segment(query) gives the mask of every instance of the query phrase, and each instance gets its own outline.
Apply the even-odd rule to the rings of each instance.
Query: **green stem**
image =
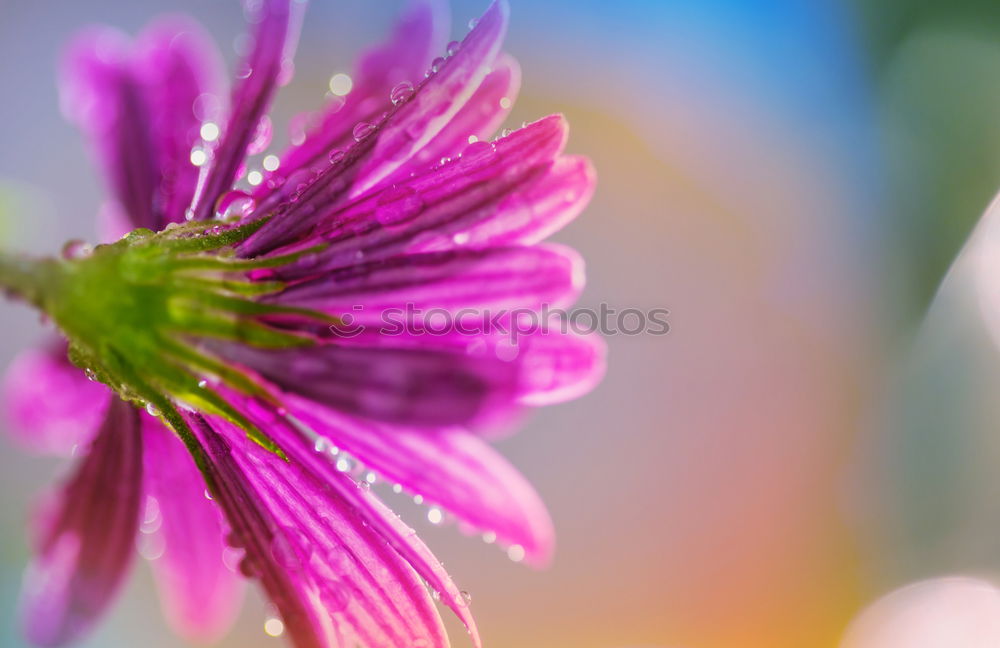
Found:
[[[6,292],[11,296],[22,299],[39,308],[43,308],[43,290],[48,278],[51,274],[56,262],[52,259],[31,257],[0,250],[0,291]]]

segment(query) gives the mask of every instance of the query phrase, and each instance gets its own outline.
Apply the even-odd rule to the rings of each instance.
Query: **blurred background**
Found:
[[[1000,182],[1000,7],[977,0],[617,0],[514,0],[507,49],[521,61],[525,82],[510,124],[562,111],[572,124],[570,151],[591,156],[601,177],[594,203],[559,239],[579,249],[588,261],[589,284],[581,305],[671,309],[669,336],[611,337],[608,379],[588,398],[539,413],[501,448],[538,488],[554,516],[560,543],[554,566],[540,573],[512,563],[496,548],[420,521],[424,514],[396,501],[467,591],[490,648],[959,648],[1000,645],[1000,352],[1000,221],[983,216]],[[61,46],[82,25],[102,21],[133,33],[159,12],[185,11],[205,22],[232,65],[243,20],[236,0],[0,0],[0,242],[12,248],[54,253],[71,237],[92,240],[102,187],[79,136],[59,115],[54,69]],[[297,56],[296,77],[277,100],[275,124],[320,104],[331,74],[350,71],[354,54],[385,34],[401,1],[313,0]],[[67,467],[58,461],[28,456],[4,439],[0,445],[0,646],[21,647],[13,616],[20,576],[28,557],[24,522],[31,497]],[[182,646],[161,620],[147,567],[141,565],[111,616],[85,645],[94,648]],[[0,367],[43,336],[37,316],[26,308],[0,302]],[[263,632],[264,606],[254,598],[223,647],[253,648],[282,645]],[[456,38],[487,1],[452,2]]]

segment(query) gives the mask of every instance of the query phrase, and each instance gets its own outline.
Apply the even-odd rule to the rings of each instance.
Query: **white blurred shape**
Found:
[[[988,581],[972,577],[950,576],[911,584],[888,594],[871,605],[852,623],[840,648],[995,648],[1000,645],[1000,589]]]

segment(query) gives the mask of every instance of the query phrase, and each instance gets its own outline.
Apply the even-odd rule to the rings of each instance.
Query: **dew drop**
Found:
[[[390,99],[393,105],[398,105],[409,99],[414,93],[414,86],[408,81],[402,81],[391,89],[390,94]]]
[[[472,18],[468,23],[468,27],[471,31],[473,29],[477,26],[478,22],[478,19],[476,18]]]
[[[434,73],[438,72],[441,69],[445,62],[445,59],[442,57],[438,57],[433,60],[431,64],[431,71]]]
[[[329,453],[332,446],[331,442],[328,438],[321,436],[316,438],[314,444],[314,448],[315,452],[320,453]]]
[[[472,166],[489,158],[492,154],[494,150],[494,146],[492,142],[476,140],[465,147],[461,155],[462,167]]]
[[[88,380],[92,382],[96,382],[97,378],[96,374],[92,369],[88,368],[86,369],[85,370],[85,374]]]
[[[424,207],[424,203],[421,197],[412,187],[406,186],[392,188],[384,192],[376,201],[375,216],[376,220],[384,226],[390,227],[408,222],[420,214]]]
[[[265,115],[260,120],[250,141],[247,146],[246,155],[255,155],[261,153],[270,145],[273,132],[272,122],[270,118]]]
[[[200,380],[198,383],[198,387],[203,389],[207,387],[208,384],[206,380]]]
[[[340,472],[347,472],[353,469],[353,463],[349,459],[345,457],[339,457],[336,462],[335,465],[336,470]]]
[[[233,190],[221,196],[217,202],[216,213],[218,218],[226,220],[243,218],[252,212],[256,205],[255,199],[245,192],[238,190]]]
[[[147,403],[145,407],[146,412],[151,416],[156,416],[160,413],[156,406],[152,403]]]
[[[451,41],[447,46],[446,51],[448,56],[452,56],[456,54],[459,50],[461,45],[458,41]]]
[[[237,566],[239,571],[245,578],[252,578],[256,576],[257,572],[256,565],[252,559],[248,555],[244,555]]]
[[[413,497],[413,499],[414,503],[418,505],[422,504],[424,500],[423,496],[418,494]]]
[[[196,98],[192,105],[192,114],[201,122],[207,122],[215,120],[221,112],[222,104],[220,100],[216,95],[209,93],[203,93]]]
[[[240,79],[246,79],[250,77],[253,72],[253,68],[245,63],[240,65],[236,72],[236,77]]]
[[[362,121],[355,125],[352,132],[353,137],[355,141],[360,142],[370,136],[374,132],[375,128],[372,124]]]
[[[240,567],[242,557],[243,558],[244,554],[242,549],[231,547],[227,547],[223,549],[222,556],[222,561],[225,567],[231,572],[237,572]]]
[[[369,484],[375,484],[377,480],[377,476],[375,472],[369,470],[365,475],[365,481]]]
[[[302,531],[291,527],[282,527],[272,539],[270,547],[271,555],[280,566],[292,570],[298,570],[308,563],[312,553],[311,543]]]
[[[204,495],[205,499],[209,500],[213,500],[213,497],[211,493],[208,489],[204,489]]]
[[[401,494],[403,490],[403,486],[398,483],[393,485],[392,490],[395,494]]]
[[[336,164],[340,162],[345,158],[346,154],[344,150],[340,149],[335,149],[329,153],[328,159],[331,164]]]
[[[458,601],[458,604],[463,607],[468,607],[471,603],[472,599],[472,595],[466,590],[462,590],[460,593],[460,597]]]
[[[493,544],[497,538],[497,534],[491,531],[483,534],[483,541],[487,544]]]
[[[188,207],[185,211],[185,220],[191,221],[195,219],[196,213],[192,207]]]
[[[63,247],[61,251],[62,258],[69,260],[81,259],[90,256],[93,250],[92,246],[80,239],[74,239],[67,242]]]

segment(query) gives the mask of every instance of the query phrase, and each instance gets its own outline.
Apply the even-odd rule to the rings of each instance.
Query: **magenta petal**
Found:
[[[167,621],[178,634],[189,641],[211,643],[221,638],[233,623],[240,609],[244,589],[242,579],[235,571],[234,557],[239,551],[226,546],[224,521],[216,504],[205,497],[205,486],[201,475],[183,444],[158,421],[148,417],[143,426],[145,449],[146,492],[145,510],[140,528],[142,539],[151,550],[150,559]]]
[[[274,301],[324,311],[336,316],[349,314],[355,324],[378,325],[391,313],[398,313],[400,322],[408,307],[420,312],[406,318],[432,324],[428,319],[449,312],[455,323],[487,319],[503,310],[526,309],[536,311],[545,306],[555,309],[567,307],[576,300],[583,285],[583,263],[578,254],[568,248],[551,246],[530,247],[470,249],[409,255],[333,271],[319,278],[296,285],[274,297]]]
[[[142,445],[138,410],[116,398],[112,400],[105,420],[89,452],[65,487],[59,505],[38,535],[37,555],[26,572],[21,601],[22,620],[28,640],[39,646],[60,646],[82,637],[106,609],[118,591],[134,554],[133,546],[141,501]]]
[[[529,204],[527,214],[500,206],[510,203],[521,189],[537,183],[552,170],[553,160],[566,143],[567,124],[561,116],[554,115],[535,122],[493,143],[479,142],[467,149],[461,158],[326,212],[317,209],[307,220],[321,225],[313,236],[300,244],[304,245],[323,240],[327,246],[323,251],[309,255],[297,264],[281,269],[280,278],[315,276],[334,268],[353,265],[362,260],[378,260],[405,253],[449,249],[468,244],[471,230],[477,232],[477,238],[489,240],[488,231],[497,239],[510,229],[524,229],[524,219],[532,217]],[[296,225],[276,219],[265,226],[248,243],[269,230],[268,243],[289,239],[287,233]]]
[[[49,349],[24,351],[14,360],[7,372],[3,382],[3,406],[12,436],[18,443],[35,452],[68,456],[77,447],[89,444],[105,415],[111,394],[109,390],[99,383],[87,380],[83,371],[71,364],[67,359],[64,344],[60,343]]]
[[[231,113],[216,146],[208,151],[209,159],[199,183],[193,217],[204,220],[212,216],[219,198],[231,188],[243,163],[249,147],[256,147],[262,139],[270,138],[267,111],[277,89],[291,70],[292,60],[306,3],[301,0],[257,0],[245,2],[250,21],[256,24],[252,50],[237,69],[237,82],[232,90]]]
[[[191,419],[199,442],[207,449],[209,474],[215,485],[214,493],[232,526],[234,537],[247,551],[241,570],[259,580],[283,619],[287,633],[296,648],[327,648],[358,644],[373,648],[412,646],[444,647],[448,644],[439,615],[416,573],[364,519],[367,513],[354,502],[348,502],[340,492],[346,488],[358,490],[345,474],[318,475],[309,464],[292,455],[290,463],[245,441],[242,432],[221,421],[212,421],[212,427],[199,418]],[[242,449],[232,453],[233,445]]]
[[[141,85],[132,74],[128,39],[118,31],[107,28],[91,28],[78,35],[64,53],[60,68],[60,101],[65,116],[87,134],[112,192],[135,227],[157,228],[158,222],[152,207],[158,180],[155,147]]]
[[[385,182],[401,181],[414,172],[420,172],[430,164],[444,158],[450,158],[458,155],[471,143],[478,141],[488,141],[508,117],[519,93],[521,78],[521,70],[516,60],[508,54],[501,54],[490,72],[473,95],[440,132],[413,158],[394,172]]]
[[[334,97],[323,111],[315,119],[317,125],[302,135],[302,143],[294,146],[282,155],[279,168],[265,178],[282,184],[291,175],[306,169],[320,168],[328,165],[331,151],[344,148],[353,142],[352,131],[358,122],[373,122],[378,115],[392,107],[391,90],[402,82],[414,82],[422,76],[434,57],[444,50],[449,23],[448,6],[444,0],[415,0],[400,17],[389,40],[363,54],[359,60],[352,78],[354,86],[345,97]],[[266,205],[281,197],[285,189],[278,189],[267,202],[261,201],[260,205]],[[267,193],[265,184],[259,194]]]
[[[199,24],[183,16],[174,16],[160,19],[145,29],[136,39],[136,53],[133,66],[134,73],[144,89],[160,176],[158,190],[154,198],[160,228],[170,222],[182,221],[193,197],[198,177],[198,168],[190,163],[191,148],[200,140],[199,130],[202,122],[220,117],[210,115],[211,103],[222,101],[224,86],[221,57],[211,40]]]
[[[509,17],[508,0],[495,0],[461,43],[456,53],[441,63],[439,68],[395,114],[380,132],[373,156],[362,172],[352,190],[354,196],[362,194],[390,175],[417,152],[426,146],[443,129],[474,94],[488,73],[490,64],[497,59],[505,36]]]
[[[556,160],[547,173],[525,185],[522,190],[510,196],[498,206],[494,219],[480,221],[466,232],[470,245],[483,244],[497,245],[518,243],[525,244],[536,243],[559,231],[579,215],[591,200],[596,186],[596,173],[589,159],[581,156],[563,156]]]
[[[518,366],[495,358],[477,358],[450,350],[370,346],[352,344],[330,344],[302,349],[266,350],[233,345],[216,345],[217,351],[228,360],[248,367],[286,391],[297,394],[362,417],[423,427],[460,424],[474,425],[493,420],[496,410],[509,408],[518,391]]]
[[[385,480],[400,484],[409,492],[421,495],[426,503],[440,507],[483,532],[493,532],[501,543],[523,546],[528,562],[539,567],[549,562],[554,546],[554,530],[546,509],[535,491],[519,472],[485,442],[473,435],[458,429],[442,429],[430,433],[400,426],[381,425],[348,417],[315,403],[296,398],[288,398],[289,411],[309,427],[358,459]]]
[[[591,391],[602,380],[606,370],[606,344],[600,336],[595,334],[579,335],[572,333],[559,334],[560,324],[550,323],[548,330],[538,330],[520,336],[517,341],[517,362],[522,370],[518,401],[521,405],[538,406],[555,404],[575,399]]]

